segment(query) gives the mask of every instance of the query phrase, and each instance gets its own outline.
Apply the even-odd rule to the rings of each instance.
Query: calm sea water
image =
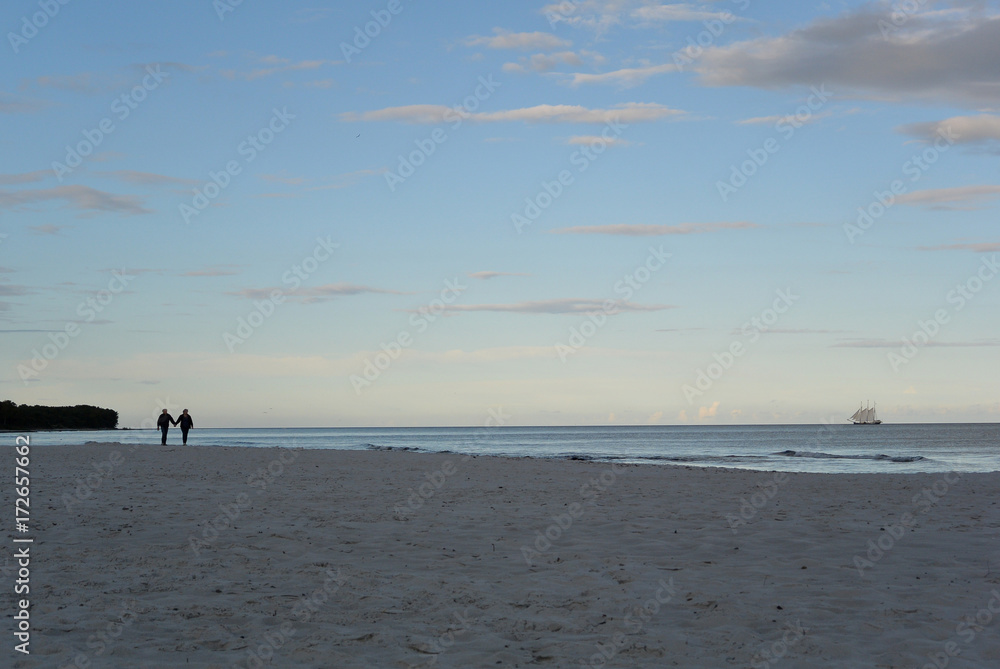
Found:
[[[764,470],[841,473],[886,472],[1000,471],[1000,424],[923,424],[860,426],[849,425],[705,426],[521,427],[417,428],[296,428],[196,429],[190,433],[189,445],[268,447],[297,447],[315,449],[389,449],[545,458],[565,458],[668,465],[715,466]],[[159,433],[148,429],[86,432],[40,432],[31,434],[32,446],[41,447],[47,444],[78,444],[85,441],[159,444]],[[168,444],[180,444],[180,430],[171,428]]]

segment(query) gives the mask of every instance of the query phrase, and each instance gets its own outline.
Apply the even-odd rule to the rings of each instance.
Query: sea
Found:
[[[385,450],[579,460],[671,466],[720,467],[770,471],[835,473],[1000,472],[1000,423],[968,424],[792,425],[720,426],[632,426],[368,428],[212,428],[191,430],[188,445],[355,450]],[[160,434],[153,430],[33,432],[30,436],[32,446],[109,442],[159,446]],[[180,432],[176,428],[169,431],[168,444],[181,445]]]

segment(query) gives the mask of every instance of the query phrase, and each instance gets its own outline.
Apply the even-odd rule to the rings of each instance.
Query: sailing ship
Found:
[[[875,425],[883,423],[877,416],[874,406],[868,407],[862,406],[847,420],[851,420],[856,425]]]

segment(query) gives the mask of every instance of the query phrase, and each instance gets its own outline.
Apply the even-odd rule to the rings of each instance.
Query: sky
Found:
[[[1000,302],[998,208],[1000,201],[1000,6],[995,2],[913,0],[909,3],[610,0],[472,2],[189,0],[85,3],[71,0],[15,0],[0,9],[0,384],[0,397],[22,404],[93,404],[119,410],[121,427],[145,424],[163,408],[188,408],[200,427],[483,425],[499,414],[506,425],[839,423],[868,401],[886,422],[992,422],[1000,418]]]

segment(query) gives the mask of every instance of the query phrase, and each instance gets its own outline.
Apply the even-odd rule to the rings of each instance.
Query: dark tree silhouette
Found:
[[[0,401],[0,430],[48,430],[71,429],[116,429],[118,422],[118,413],[114,410],[85,405],[54,407],[35,405],[18,405],[10,400]]]

